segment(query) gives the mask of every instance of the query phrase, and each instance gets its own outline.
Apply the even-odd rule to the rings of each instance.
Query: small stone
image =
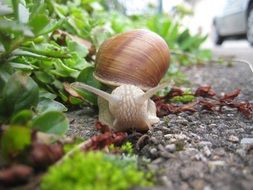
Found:
[[[194,159],[198,161],[207,162],[207,159],[203,154],[199,153],[200,154],[196,154],[194,157]]]
[[[217,125],[213,123],[214,124],[210,124],[209,127],[217,127]]]
[[[164,138],[168,140],[172,138],[174,136],[171,134],[167,134],[163,136],[165,137]]]
[[[183,134],[176,134],[175,137],[176,139],[181,140],[187,139],[187,136]]]
[[[176,138],[172,138],[168,141],[171,143],[173,143],[177,142],[177,139]]]
[[[160,154],[160,156],[167,159],[173,158],[176,157],[172,154],[168,152],[165,152],[161,151]]]
[[[203,190],[212,190],[212,188],[208,185],[204,187]]]
[[[206,181],[197,179],[193,181],[192,180],[191,184],[194,190],[203,190],[205,185],[205,182]]]
[[[201,141],[197,144],[200,145],[202,147],[206,146],[210,146],[211,148],[212,144],[210,141]]]
[[[207,155],[207,157],[211,156],[211,152],[209,148],[207,147],[209,146],[204,146],[203,150],[206,157]]]
[[[224,167],[225,166],[225,162],[221,160],[216,160],[218,161],[209,161],[208,164],[209,169],[210,167],[211,172],[214,172],[216,168],[220,167]]]
[[[176,145],[174,144],[169,144],[165,146],[165,149],[170,152],[174,152],[176,149]]]
[[[230,135],[228,139],[230,142],[234,142],[235,143],[239,142],[239,138],[237,136],[231,135]]]
[[[156,155],[157,153],[157,149],[156,148],[152,148],[151,147],[150,152],[152,155]]]
[[[244,144],[253,144],[253,138],[245,138],[241,139],[241,142],[239,143]]]
[[[159,150],[165,152],[166,152],[166,151],[165,147],[161,144],[159,144],[158,147]]]
[[[158,145],[158,140],[154,137],[152,137],[151,136],[150,141],[156,145],[157,143]]]
[[[236,152],[238,154],[242,157],[245,157],[247,153],[245,149],[239,148],[241,149],[237,149]]]
[[[171,179],[170,181],[167,176],[163,176],[162,175],[161,180],[164,185],[164,187],[165,185],[167,189],[174,189],[173,186],[172,181],[171,183]]]

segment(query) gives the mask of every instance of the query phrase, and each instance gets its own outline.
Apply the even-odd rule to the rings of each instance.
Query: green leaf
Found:
[[[79,72],[78,71],[67,66],[60,60],[58,59],[59,60],[55,60],[54,64],[55,66],[55,70],[53,70],[50,72],[61,77],[67,77],[71,76],[75,78],[77,77],[75,76],[77,76]]]
[[[12,116],[10,123],[13,125],[20,125],[24,126],[25,125],[31,120],[33,116],[33,112],[30,110],[22,110],[16,114]]]
[[[78,54],[79,56],[83,58],[87,56],[89,52],[86,46],[82,45],[83,44],[76,42],[78,41],[74,41],[70,39],[67,39],[66,42],[67,42],[67,46],[71,52],[74,52]]]
[[[68,130],[69,126],[67,118],[62,113],[54,111],[50,111],[52,112],[47,112],[35,118],[32,123],[32,128],[44,132],[58,135],[62,135]]]
[[[33,32],[34,32],[34,34],[38,35],[40,34],[42,29],[48,25],[50,21],[48,17],[47,16],[42,14],[39,14],[35,16],[29,21],[29,26],[31,27]]]
[[[10,7],[6,5],[1,2],[0,3],[0,16],[8,15],[12,13],[13,12],[11,8]]]
[[[54,81],[54,77],[48,73],[44,71],[37,71],[33,73],[35,74],[35,75],[38,80],[44,83],[49,84],[53,82]]]
[[[13,68],[22,70],[26,71],[30,71],[34,69],[34,67],[28,64],[18,63],[11,62],[9,63]]]
[[[4,87],[2,94],[3,101],[4,107],[4,111],[2,114],[9,116],[12,114],[17,112],[23,109],[28,109],[37,106],[39,94],[39,88],[32,78],[28,76],[29,75],[21,72],[17,72],[11,76]]]
[[[101,83],[94,78],[93,75],[94,71],[94,67],[88,67],[82,71],[81,72],[78,77],[77,80],[79,82],[81,82],[87,84],[96,88],[101,89],[102,87]],[[97,96],[92,93],[89,92],[84,90],[78,89],[78,93],[84,97],[85,99],[94,104],[97,104]]]
[[[52,100],[48,98],[41,98],[41,100],[40,100],[38,105],[36,109],[39,114],[40,114],[51,111],[56,111],[63,112],[67,111],[67,108],[62,104],[56,101]]]
[[[25,25],[21,23],[15,22],[17,21],[12,21],[8,20],[0,19],[0,31],[5,33],[6,34],[21,34],[28,37],[32,37],[34,36],[33,33],[30,28]]]
[[[5,158],[7,158],[14,157],[28,146],[30,145],[31,141],[31,130],[28,128],[17,126],[10,126],[3,134],[1,140],[1,151]]]
[[[30,13],[29,12],[29,11],[23,4],[19,3],[18,6],[18,12],[19,22],[22,23],[26,24],[28,22]]]

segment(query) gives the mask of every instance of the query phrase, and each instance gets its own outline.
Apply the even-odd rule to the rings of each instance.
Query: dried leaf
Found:
[[[91,136],[90,142],[83,147],[84,152],[85,151],[90,150],[99,150],[103,149],[108,146],[112,144],[118,145],[119,144],[123,143],[127,136],[127,133],[119,132],[115,132],[111,130],[108,126],[104,125],[99,122],[96,123],[96,128],[100,130],[103,133],[92,137]]]
[[[63,147],[62,145],[57,143],[57,144],[48,145],[46,144],[34,143],[32,147],[32,149],[29,156],[29,160],[32,165],[36,168],[42,169],[46,168],[50,165],[54,163],[62,157],[64,153]]]
[[[179,88],[175,87],[172,87],[168,94],[164,97],[169,98],[177,96],[182,96],[184,93],[184,91]]]
[[[82,100],[84,100],[84,98],[72,87],[69,83],[65,82],[63,83],[65,91],[67,92],[72,96],[78,98]]]
[[[31,167],[23,165],[14,165],[10,167],[5,169],[0,170],[0,184],[11,185],[15,185],[27,182],[32,174],[33,173],[33,169]]]
[[[200,86],[195,92],[195,96],[208,97],[212,97],[216,95],[215,91],[213,90],[211,86],[207,85],[205,86]]]
[[[227,93],[221,98],[220,97],[220,102],[230,102],[236,98],[240,93],[241,90],[239,89],[235,89],[234,91]]]

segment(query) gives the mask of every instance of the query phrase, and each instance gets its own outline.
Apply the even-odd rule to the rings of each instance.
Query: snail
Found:
[[[79,82],[72,83],[72,86],[85,89],[99,96],[98,100],[99,112],[99,121],[102,123],[107,125],[116,131],[127,131],[132,129],[140,131],[146,131],[151,128],[152,125],[159,122],[160,120],[156,115],[156,108],[155,104],[150,98],[158,91],[173,83],[164,83],[159,85],[160,81],[166,72],[169,66],[169,62],[170,58],[169,49],[165,41],[158,35],[150,31],[143,29],[137,29],[131,31],[119,34],[105,41],[100,47],[96,56],[94,76],[97,80],[105,84],[116,87],[110,94],[101,90]]]

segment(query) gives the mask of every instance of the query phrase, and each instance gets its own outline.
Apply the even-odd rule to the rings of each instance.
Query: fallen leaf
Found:
[[[30,167],[25,165],[21,165],[21,164],[19,165],[13,165],[7,168],[0,170],[0,184],[11,185],[16,185],[24,183],[28,181],[31,176],[33,172],[33,169]]]
[[[234,91],[227,93],[221,98],[220,97],[220,102],[230,102],[236,98],[240,93],[241,90],[239,89],[235,89]]]
[[[28,159],[33,167],[40,169],[44,169],[46,168],[57,161],[58,160],[64,155],[63,145],[58,143],[49,145],[45,144],[38,143],[34,143],[32,146],[31,151],[29,154],[29,158]]]
[[[215,91],[213,90],[211,86],[207,85],[205,86],[200,86],[195,92],[195,96],[208,97],[212,97],[216,95]]]

